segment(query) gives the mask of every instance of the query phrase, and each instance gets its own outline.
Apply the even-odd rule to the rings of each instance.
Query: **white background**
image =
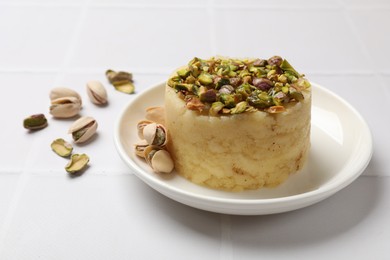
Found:
[[[214,0],[182,1],[68,0],[12,1],[0,0],[0,113],[1,117],[0,148],[0,259],[326,259],[389,259],[390,223],[390,140],[389,136],[390,68],[390,2],[385,0],[273,1],[230,1]],[[166,79],[173,69],[186,63],[194,56],[206,58],[215,55],[267,58],[276,54],[286,58],[309,79],[324,86],[350,102],[365,118],[373,134],[374,154],[370,165],[358,179],[345,189],[328,199],[315,205],[289,213],[250,217],[215,214],[184,206],[160,195],[138,179],[119,158],[113,143],[114,124],[119,113],[128,102],[154,84]],[[81,176],[73,179],[62,169],[68,160],[56,156],[50,149],[51,141],[60,137],[70,140],[67,130],[73,120],[56,120],[49,115],[49,90],[59,85],[77,90],[83,96],[84,106],[81,114],[95,117],[99,123],[98,134],[90,144],[75,146],[75,152],[85,152],[91,156],[90,168]],[[134,96],[115,91],[107,82],[104,73],[106,69],[133,71],[137,92]],[[98,107],[89,102],[85,90],[86,82],[93,79],[103,81],[109,94],[109,106]],[[31,134],[22,127],[23,118],[36,113],[45,113],[49,120],[49,127]]]

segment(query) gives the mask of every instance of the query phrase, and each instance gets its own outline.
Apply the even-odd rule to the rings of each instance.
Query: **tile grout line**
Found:
[[[30,150],[22,170],[15,188],[13,197],[12,198],[7,212],[0,229],[2,231],[0,234],[0,259],[3,252],[5,245],[6,237],[12,222],[12,220],[18,206],[20,200],[24,192],[28,182],[31,176],[28,172],[28,168],[35,159],[34,153],[35,149],[34,148],[39,146],[42,136],[34,139]],[[62,70],[58,72],[56,77],[54,83],[57,84],[62,81],[65,74],[64,69],[68,66],[75,48],[75,44],[77,43],[77,39],[81,31],[81,28],[85,20],[88,7],[90,0],[86,0],[81,7],[80,5],[81,10],[79,20],[76,26],[65,57],[62,66]]]
[[[375,65],[374,61],[362,39],[362,38],[350,14],[350,10],[347,5],[344,1],[345,0],[340,0],[342,5],[343,9],[344,16],[352,31],[352,32],[358,40],[358,42],[363,53],[366,58],[370,64],[373,76],[380,84],[380,86],[387,97],[390,98],[390,93],[386,87],[386,84],[381,76],[383,73],[375,71]]]

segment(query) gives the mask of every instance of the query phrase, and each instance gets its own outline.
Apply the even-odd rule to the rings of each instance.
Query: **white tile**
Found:
[[[11,73],[0,73],[0,85],[3,92],[2,99],[0,103],[0,107],[2,118],[2,122],[9,122],[3,125],[0,137],[0,141],[2,148],[0,151],[0,162],[1,170],[12,171],[12,172],[22,170],[31,151],[32,144],[39,146],[38,140],[44,136],[50,131],[51,123],[49,113],[50,102],[48,97],[50,89],[54,81],[54,75],[49,74]],[[44,113],[49,121],[49,127],[38,131],[29,131],[23,128],[23,120],[30,115]]]
[[[295,1],[283,0],[270,1],[264,0],[215,0],[214,3],[220,6],[228,6],[230,5],[239,7],[252,6],[256,6],[268,8],[317,8],[332,7],[336,7],[340,6],[338,0],[329,0],[331,1],[321,0],[314,1],[306,0],[293,0]]]
[[[12,200],[15,194],[15,190],[19,179],[20,173],[8,173],[2,170],[0,173],[0,229],[2,229],[4,222],[11,205]]]
[[[231,234],[234,259],[259,259],[259,255],[265,259],[389,259],[388,242],[390,235],[390,229],[388,222],[390,215],[390,203],[387,199],[390,195],[390,178],[361,177],[345,189],[328,199],[313,206],[288,213],[265,216],[251,217],[231,217]]]
[[[382,6],[383,7],[388,7],[390,4],[388,0],[341,0],[349,7],[364,7],[366,8],[375,7],[377,8]]]
[[[193,4],[200,5],[204,5],[208,3],[208,0],[197,0],[196,2],[189,0],[163,0],[165,1],[157,0],[130,0],[132,1],[126,0],[94,0],[91,5],[97,4],[118,5],[118,4],[133,5],[138,5],[142,6],[142,5],[146,6],[155,5],[159,5],[157,6],[163,5],[168,6],[166,5],[177,6],[182,6],[195,5]]]
[[[382,85],[381,81],[373,75],[369,76],[361,76],[357,75],[351,76],[317,76],[319,75],[313,76],[308,75],[309,79],[329,89],[350,103],[363,117],[368,124],[372,133],[374,149],[374,153],[371,163],[363,174],[365,175],[390,176],[389,153],[390,155],[390,141],[388,137],[388,127],[390,124],[390,118],[384,115],[381,111],[385,111],[390,96]]]
[[[121,176],[84,176],[73,179],[63,177],[33,176],[27,186],[13,217],[3,245],[1,259],[201,259],[219,259],[220,234],[219,215],[193,209],[166,198],[151,189],[133,175]]]
[[[35,6],[20,7],[14,6],[2,6],[0,9],[0,32],[2,40],[0,42],[0,69],[39,68],[49,68],[51,69],[61,67],[62,63],[79,16],[79,8],[67,7],[57,7]]]
[[[76,49],[74,57],[71,62],[72,67],[90,68],[115,67],[124,67],[132,69],[141,67],[150,70],[168,67],[168,71],[187,62],[195,56],[211,56],[211,50],[209,36],[209,21],[206,9],[200,8],[189,9],[151,8],[124,8],[97,7],[89,9]],[[185,22],[195,20],[197,23]]]
[[[0,0],[0,4],[4,5],[15,6],[23,7],[28,6],[41,6],[66,5],[75,5],[73,6],[85,4],[83,3],[87,1],[88,0],[36,0],[32,1],[26,0]]]
[[[390,72],[390,66],[389,62],[390,56],[390,52],[388,51],[388,47],[390,44],[390,26],[388,26],[390,23],[390,9],[388,8],[386,9],[368,9],[350,10],[349,12],[360,38],[368,52],[371,56],[371,62],[367,65],[371,65],[373,70]]]
[[[217,52],[222,55],[244,57],[260,57],[267,58],[274,55],[280,55],[288,59],[297,70],[308,73],[312,71],[319,71],[336,72],[366,69],[367,61],[362,57],[360,47],[356,44],[357,40],[351,30],[341,10],[326,9],[322,10],[290,9],[281,9],[243,8],[238,10],[232,9],[217,9],[215,13]],[[234,21],[245,21],[244,23]]]

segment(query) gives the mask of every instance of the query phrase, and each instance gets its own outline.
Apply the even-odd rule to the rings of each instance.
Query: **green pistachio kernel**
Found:
[[[182,69],[178,71],[177,72],[178,76],[179,76],[184,79],[186,79],[190,74],[190,70],[189,70],[185,68],[186,69]]]
[[[286,59],[284,59],[281,64],[280,67],[283,71],[288,72],[294,76],[298,78],[300,75],[290,64]]]
[[[179,90],[191,91],[192,89],[193,84],[182,83],[178,83],[175,85],[175,89],[181,91]]]
[[[243,78],[247,76],[251,76],[251,74],[248,70],[244,69],[246,70],[242,70],[239,74],[239,76]]]
[[[276,74],[276,70],[270,70],[267,74],[267,78],[269,78],[274,75]]]
[[[185,83],[195,84],[194,83],[196,82],[196,78],[194,76],[190,75],[185,79]]]
[[[73,148],[71,144],[67,142],[63,139],[62,138],[58,138],[51,143],[51,147],[53,151],[57,154],[62,157],[66,157],[69,156],[72,152]]]
[[[114,86],[116,90],[121,92],[124,93],[129,94],[133,94],[135,91],[135,87],[133,83],[131,82],[126,82],[128,83],[118,85],[114,85]]]
[[[242,113],[246,110],[248,103],[246,101],[242,101],[238,103],[235,107],[231,109],[231,114],[237,114]]]
[[[272,99],[266,92],[254,91],[247,99],[248,104],[256,108],[263,109],[269,107],[273,105],[273,101]]]
[[[305,89],[310,87],[311,85],[309,81],[303,78],[301,78],[297,80],[297,85],[301,88]]]
[[[198,78],[199,82],[203,85],[207,85],[206,86],[211,84],[212,82],[213,84],[213,79],[211,75],[207,73],[204,72],[200,74]]]
[[[217,102],[212,103],[211,108],[210,107],[209,113],[211,116],[215,116],[223,109],[225,105],[221,102],[217,101]]]
[[[290,93],[291,98],[295,99],[297,101],[302,101],[304,98],[303,94],[300,92],[295,90],[294,88],[290,87],[289,91]]]
[[[189,67],[189,68],[191,72],[192,76],[197,77],[200,75],[200,71],[199,67],[195,66],[197,65],[192,65],[190,66]]]
[[[23,124],[24,128],[31,130],[36,130],[45,128],[48,125],[47,120],[44,114],[34,114],[36,115],[32,115],[24,119]]]
[[[234,99],[233,95],[229,94],[221,94],[219,97],[220,101],[228,108],[232,108],[235,107],[236,104]]]
[[[220,79],[217,83],[217,85],[216,83],[217,89],[218,89],[225,85],[229,85],[230,83],[230,82],[229,78],[220,78]]]
[[[278,81],[282,83],[287,83],[287,79],[288,80],[286,76],[286,75],[283,74],[278,77]]]
[[[69,162],[65,167],[65,170],[69,173],[73,174],[83,170],[87,165],[89,163],[89,159],[88,155],[84,154],[73,154]]]

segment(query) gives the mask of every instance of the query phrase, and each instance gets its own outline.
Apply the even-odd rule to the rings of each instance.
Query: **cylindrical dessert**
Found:
[[[206,60],[195,58],[189,64],[176,70],[167,82],[165,96],[166,125],[169,137],[168,149],[174,161],[176,172],[193,182],[213,188],[234,191],[276,186],[286,180],[290,174],[300,170],[306,161],[310,145],[311,92],[309,82],[293,69],[287,61],[276,56],[267,60],[255,59],[242,60],[223,58],[213,58]]]

